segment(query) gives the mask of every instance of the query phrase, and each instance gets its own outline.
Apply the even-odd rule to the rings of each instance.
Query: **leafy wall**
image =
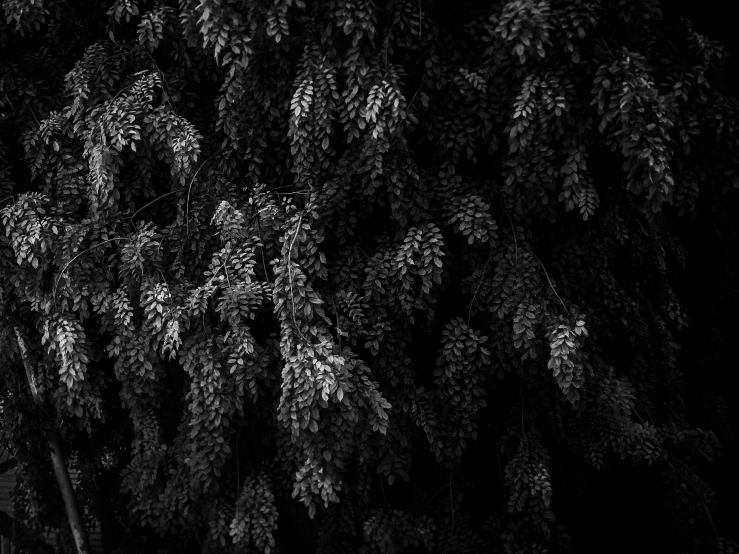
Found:
[[[721,451],[715,432],[694,426],[687,416],[679,343],[691,319],[673,285],[688,263],[677,229],[682,221],[699,216],[702,199],[727,196],[739,185],[737,103],[721,91],[726,48],[651,0],[515,0],[481,5],[475,2],[334,0],[210,0],[85,2],[9,0],[0,29],[1,205],[0,274],[3,442],[19,461],[15,505],[18,542],[46,527],[66,528],[42,438],[47,427],[60,424],[72,465],[80,470],[79,500],[89,521],[100,521],[110,551],[292,552],[309,546],[319,552],[566,552],[579,545],[557,511],[570,511],[580,480],[621,467],[641,467],[662,503],[652,525],[665,551],[696,552],[739,549],[713,517],[715,494],[699,469]],[[48,409],[33,408],[15,333],[32,344],[37,384]]]

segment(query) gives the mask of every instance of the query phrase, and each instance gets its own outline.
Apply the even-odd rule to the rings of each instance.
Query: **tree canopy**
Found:
[[[696,415],[689,390],[720,361],[709,340],[722,341],[714,312],[737,304],[730,272],[719,263],[709,276],[695,257],[718,234],[728,262],[737,244],[735,223],[722,220],[739,187],[739,105],[724,82],[728,48],[659,0],[515,0],[490,2],[427,0],[114,0],[3,0],[0,27],[0,442],[18,461],[13,518],[16,543],[22,548],[48,529],[59,529],[63,552],[74,551],[44,437],[58,428],[71,467],[79,472],[77,499],[86,524],[99,524],[108,552],[530,553],[587,552],[587,500],[620,483],[641,487],[647,520],[600,540],[655,545],[662,552],[738,552],[729,524],[721,519],[710,468],[731,435],[726,396],[720,389],[709,398],[710,416]],[[705,292],[710,308],[695,302],[690,278],[699,275]],[[684,230],[702,225],[704,243]]]

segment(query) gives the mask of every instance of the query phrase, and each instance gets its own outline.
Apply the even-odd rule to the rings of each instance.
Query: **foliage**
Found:
[[[72,461],[86,484],[78,492],[85,517],[101,523],[116,552],[153,551],[270,552],[315,549],[319,552],[567,552],[574,548],[557,504],[557,474],[597,472],[621,463],[660,466],[668,547],[678,552],[738,550],[714,520],[715,496],[697,461],[721,453],[716,434],[691,424],[683,393],[687,377],[677,354],[690,318],[673,284],[686,262],[674,222],[702,217],[700,206],[739,186],[737,103],[721,91],[726,48],[654,1],[512,0],[483,5],[434,1],[302,0],[125,0],[87,5],[73,0],[5,0],[0,28],[0,299],[1,441],[17,458],[16,538],[22,548],[39,531],[65,526],[46,462],[44,429],[59,423]],[[31,341],[39,389],[49,400],[46,411],[32,407],[14,329]],[[497,464],[502,483],[484,484]]]

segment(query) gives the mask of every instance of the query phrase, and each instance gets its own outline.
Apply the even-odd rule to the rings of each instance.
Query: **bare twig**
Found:
[[[549,283],[551,289],[557,297],[562,305],[564,309],[565,313],[567,313],[567,309],[566,306],[554,288],[552,283],[544,266],[540,259],[532,252],[531,253],[537,260],[541,266]],[[508,218],[512,229],[515,247],[516,255],[516,266],[518,263],[518,249],[515,230],[512,220],[509,214],[506,211],[505,214]]]
[[[237,483],[237,499],[238,499],[241,491],[240,472],[239,446],[239,442],[241,430],[243,425],[243,419],[239,422],[239,427],[237,433],[235,449],[236,449],[236,461]]]
[[[385,75],[387,75],[388,69],[388,56],[389,44],[392,32],[394,27],[398,20],[399,19],[395,18],[392,23],[389,30],[384,42],[384,55]]]
[[[501,490],[503,490],[504,486],[503,471],[501,462],[499,448],[498,450],[497,440],[493,439],[499,470],[499,479],[501,487]]]
[[[156,69],[159,73],[162,81],[163,86],[167,88],[168,94],[167,102],[169,105],[171,110],[176,114],[176,109],[172,104],[170,100],[172,96],[171,88],[166,80],[165,75],[149,52],[147,51],[146,53],[154,65]]]
[[[339,324],[339,314],[337,309],[336,307],[335,300],[332,296],[332,306],[333,306],[336,317],[336,325],[337,333],[339,344],[339,349],[341,352],[342,348],[341,331]]]
[[[379,269],[372,258],[368,256],[368,255],[361,247],[357,246],[357,247],[360,252],[366,256],[369,261],[374,267],[375,269]]]
[[[93,249],[103,245],[107,243],[119,240],[130,240],[123,237],[117,237],[109,239],[103,241],[86,249],[79,253],[67,262],[60,273],[59,277],[58,277],[54,287],[52,296],[56,306],[56,292],[60,281],[64,275],[67,268],[77,259],[86,253]]]
[[[520,390],[521,412],[521,428],[523,439],[527,441],[527,437],[525,431],[524,417],[525,413],[524,409],[523,390],[523,379],[524,378],[520,377]]]
[[[290,293],[292,308],[292,319],[298,333],[307,344],[309,342],[305,336],[303,335],[301,330],[297,323],[295,315],[295,308],[294,295],[293,282],[291,268],[291,254],[293,246],[301,229],[303,212],[301,211],[295,233],[288,250],[286,263],[288,271],[288,275],[290,286]]]
[[[442,552],[447,552],[450,541],[453,539],[455,530],[455,513],[454,509],[453,488],[453,477],[454,469],[452,466],[449,483],[448,485],[450,490],[449,495],[449,499],[451,511],[452,522],[450,534],[447,537],[444,548]]]
[[[471,312],[474,301],[481,287],[485,275],[486,269],[491,258],[491,253],[487,259],[486,263],[483,269],[481,277],[476,290],[473,296],[469,307],[467,324],[469,324],[471,317]]]
[[[264,253],[264,244],[262,236],[261,224],[258,216],[256,219],[258,229],[258,233],[260,238],[261,247],[260,247],[263,266],[265,273],[265,277],[267,280],[268,284],[272,285],[271,284],[266,264]]]
[[[449,493],[450,500],[452,523],[451,529],[450,538],[453,538],[455,530],[455,514],[454,507],[453,484],[453,476],[454,468],[452,468],[450,478],[449,484],[450,494]]]
[[[433,499],[445,489],[449,486],[448,482],[447,484],[445,484],[439,489],[427,500],[422,509],[421,512],[423,512]]]
[[[136,215],[140,212],[144,210],[151,205],[161,199],[170,195],[179,193],[184,192],[184,189],[176,189],[176,190],[165,193],[155,198],[151,201],[139,209],[130,216],[129,220],[129,224],[131,224]]]
[[[554,288],[552,283],[544,266],[540,259],[532,252],[532,254],[537,260],[542,268],[549,283],[551,289],[557,297],[562,305],[566,315],[567,311],[567,310],[566,306]]]
[[[516,267],[518,264],[518,250],[516,234],[514,225],[512,220],[510,216],[506,211],[505,214],[509,220],[510,225],[512,230],[515,248],[515,259]]]

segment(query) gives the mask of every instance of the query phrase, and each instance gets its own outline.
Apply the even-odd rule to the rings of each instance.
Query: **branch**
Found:
[[[48,438],[48,443],[50,447],[52,465],[58,483],[76,548],[78,554],[91,554],[91,550],[85,529],[82,520],[75,493],[63,455],[61,436],[58,429],[58,422],[52,428]],[[15,335],[33,398],[34,402],[39,406],[43,405],[43,400],[39,393],[30,356],[25,340],[18,327],[14,326]]]

